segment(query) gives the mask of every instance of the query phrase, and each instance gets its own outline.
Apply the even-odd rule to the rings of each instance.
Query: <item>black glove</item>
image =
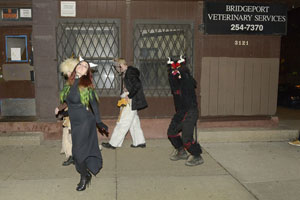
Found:
[[[98,131],[99,131],[101,135],[105,135],[107,138],[109,134],[107,125],[102,122],[99,123],[96,124],[96,125],[98,129]]]
[[[56,118],[60,119],[61,120],[65,117],[69,116],[68,111],[66,110],[60,110],[56,116]]]

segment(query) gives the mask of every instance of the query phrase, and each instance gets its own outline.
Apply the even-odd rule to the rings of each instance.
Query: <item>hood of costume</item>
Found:
[[[143,87],[140,78],[139,79],[140,74],[139,70],[137,68],[130,66],[129,65],[125,73],[124,80],[124,84],[129,93],[128,96],[131,100],[132,98],[132,110],[140,110],[146,108],[148,105],[143,91]]]

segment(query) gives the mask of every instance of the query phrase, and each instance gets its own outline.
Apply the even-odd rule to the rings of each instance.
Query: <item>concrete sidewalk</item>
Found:
[[[192,199],[211,200],[298,200],[300,195],[300,147],[291,146],[284,142],[257,142],[235,143],[203,143],[202,145],[205,151],[203,155],[205,162],[202,166],[190,167],[185,166],[183,161],[171,161],[167,158],[172,150],[168,140],[147,140],[147,149],[137,149],[129,148],[131,140],[125,140],[123,147],[116,150],[106,149],[102,150],[104,166],[98,176],[93,178],[90,187],[82,192],[78,192],[74,189],[79,181],[79,177],[73,165],[65,167],[61,165],[65,157],[59,154],[61,146],[61,141],[44,141],[42,145],[28,146],[0,146],[0,200],[72,200],[81,199],[130,200],[150,199],[157,200]]]

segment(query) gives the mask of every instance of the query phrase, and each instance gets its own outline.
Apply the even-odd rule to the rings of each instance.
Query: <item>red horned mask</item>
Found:
[[[181,67],[181,63],[185,62],[185,59],[181,56],[183,55],[181,55],[179,60],[176,62],[172,61],[170,57],[168,57],[168,59],[167,64],[171,65],[172,71],[172,75],[174,76],[178,74],[178,77],[180,80],[181,76],[181,75],[178,69],[179,68]]]

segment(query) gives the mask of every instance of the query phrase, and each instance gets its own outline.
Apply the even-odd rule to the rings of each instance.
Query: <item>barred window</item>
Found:
[[[134,30],[134,65],[139,68],[141,72],[141,79],[143,83],[144,90],[147,96],[166,96],[170,95],[170,92],[167,74],[167,66],[166,62],[168,57],[178,57],[182,54],[188,58],[186,64],[193,74],[193,34],[192,24],[158,24],[136,23]]]
[[[72,21],[60,22],[57,29],[57,49],[58,65],[62,62],[73,55],[75,55],[75,57],[82,56],[86,61],[94,63],[98,65],[94,70],[93,77],[96,89],[100,91],[101,95],[110,96],[114,96],[119,93],[119,89],[120,85],[118,76],[112,67],[114,57],[119,57],[119,24],[116,20],[111,22],[105,21],[86,21]],[[64,78],[59,75],[59,80],[60,88],[62,88],[64,83]]]

